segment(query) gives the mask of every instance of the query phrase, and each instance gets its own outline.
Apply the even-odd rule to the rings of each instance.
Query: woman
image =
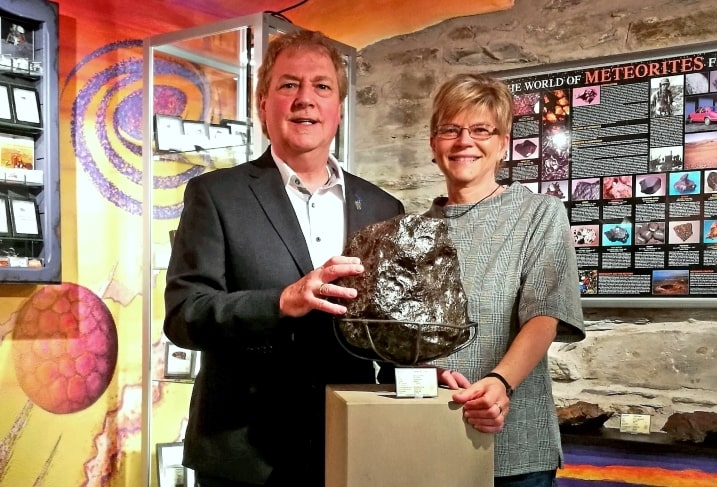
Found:
[[[563,458],[546,352],[553,340],[576,341],[585,337],[578,284],[578,273],[565,207],[559,199],[549,195],[535,194],[517,182],[504,187],[495,180],[510,142],[514,100],[507,86],[500,81],[480,74],[460,74],[443,83],[433,100],[430,144],[435,162],[445,177],[447,196],[436,198],[427,215],[445,219],[460,259],[463,285],[468,296],[469,318],[477,324],[477,339],[464,349],[438,362],[440,383],[455,389],[464,388],[452,398],[462,404],[466,421],[481,432],[495,433],[495,487],[538,487],[554,485],[557,468],[562,466]]]

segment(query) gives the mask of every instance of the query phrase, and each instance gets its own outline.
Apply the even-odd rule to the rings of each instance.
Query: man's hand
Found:
[[[360,275],[364,272],[364,268],[359,258],[353,257],[336,256],[329,259],[325,264],[309,273],[283,290],[280,297],[279,305],[282,316],[301,317],[313,310],[318,310],[335,315],[343,315],[346,311],[346,307],[329,301],[329,297],[351,299],[356,298],[357,290],[332,284],[332,282],[340,277]]]

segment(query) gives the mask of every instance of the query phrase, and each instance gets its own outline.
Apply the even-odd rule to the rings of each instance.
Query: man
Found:
[[[332,325],[333,316],[347,311],[330,298],[354,298],[357,290],[332,284],[335,279],[364,272],[358,257],[340,256],[347,236],[365,226],[405,212],[401,202],[369,182],[343,171],[329,151],[341,119],[341,104],[347,94],[348,83],[342,57],[320,32],[303,31],[279,36],[270,43],[258,75],[256,100],[263,131],[272,144],[260,158],[236,167],[214,171],[190,180],[185,191],[184,208],[174,241],[167,277],[164,330],[170,340],[181,347],[203,351],[201,369],[194,385],[185,440],[184,465],[195,470],[199,487],[282,486],[307,485],[315,487],[324,485],[325,385],[335,383],[375,383],[373,363],[350,356],[338,343]]]
[[[653,113],[657,116],[667,116],[672,115],[672,106],[674,99],[672,91],[670,87],[670,82],[668,78],[663,78],[658,85],[658,89],[652,96],[651,104],[652,104]]]

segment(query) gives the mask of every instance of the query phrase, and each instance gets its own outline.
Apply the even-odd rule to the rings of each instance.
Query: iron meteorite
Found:
[[[347,307],[347,315],[337,321],[337,336],[349,352],[364,358],[391,362],[400,366],[415,365],[449,355],[462,346],[466,345],[471,337],[471,326],[468,321],[467,300],[461,281],[457,252],[451,241],[444,220],[418,215],[402,215],[367,227],[353,235],[346,247],[345,255],[360,257],[365,268],[363,275],[342,278],[336,281],[338,285],[357,288],[357,299],[337,301]]]

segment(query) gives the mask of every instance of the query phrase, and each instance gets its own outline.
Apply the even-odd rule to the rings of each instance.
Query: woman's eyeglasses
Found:
[[[467,127],[463,127],[452,124],[444,124],[437,127],[435,134],[437,137],[446,140],[458,139],[463,130],[467,130],[470,137],[474,140],[486,140],[499,133],[498,129],[492,126],[486,125],[472,125]]]

